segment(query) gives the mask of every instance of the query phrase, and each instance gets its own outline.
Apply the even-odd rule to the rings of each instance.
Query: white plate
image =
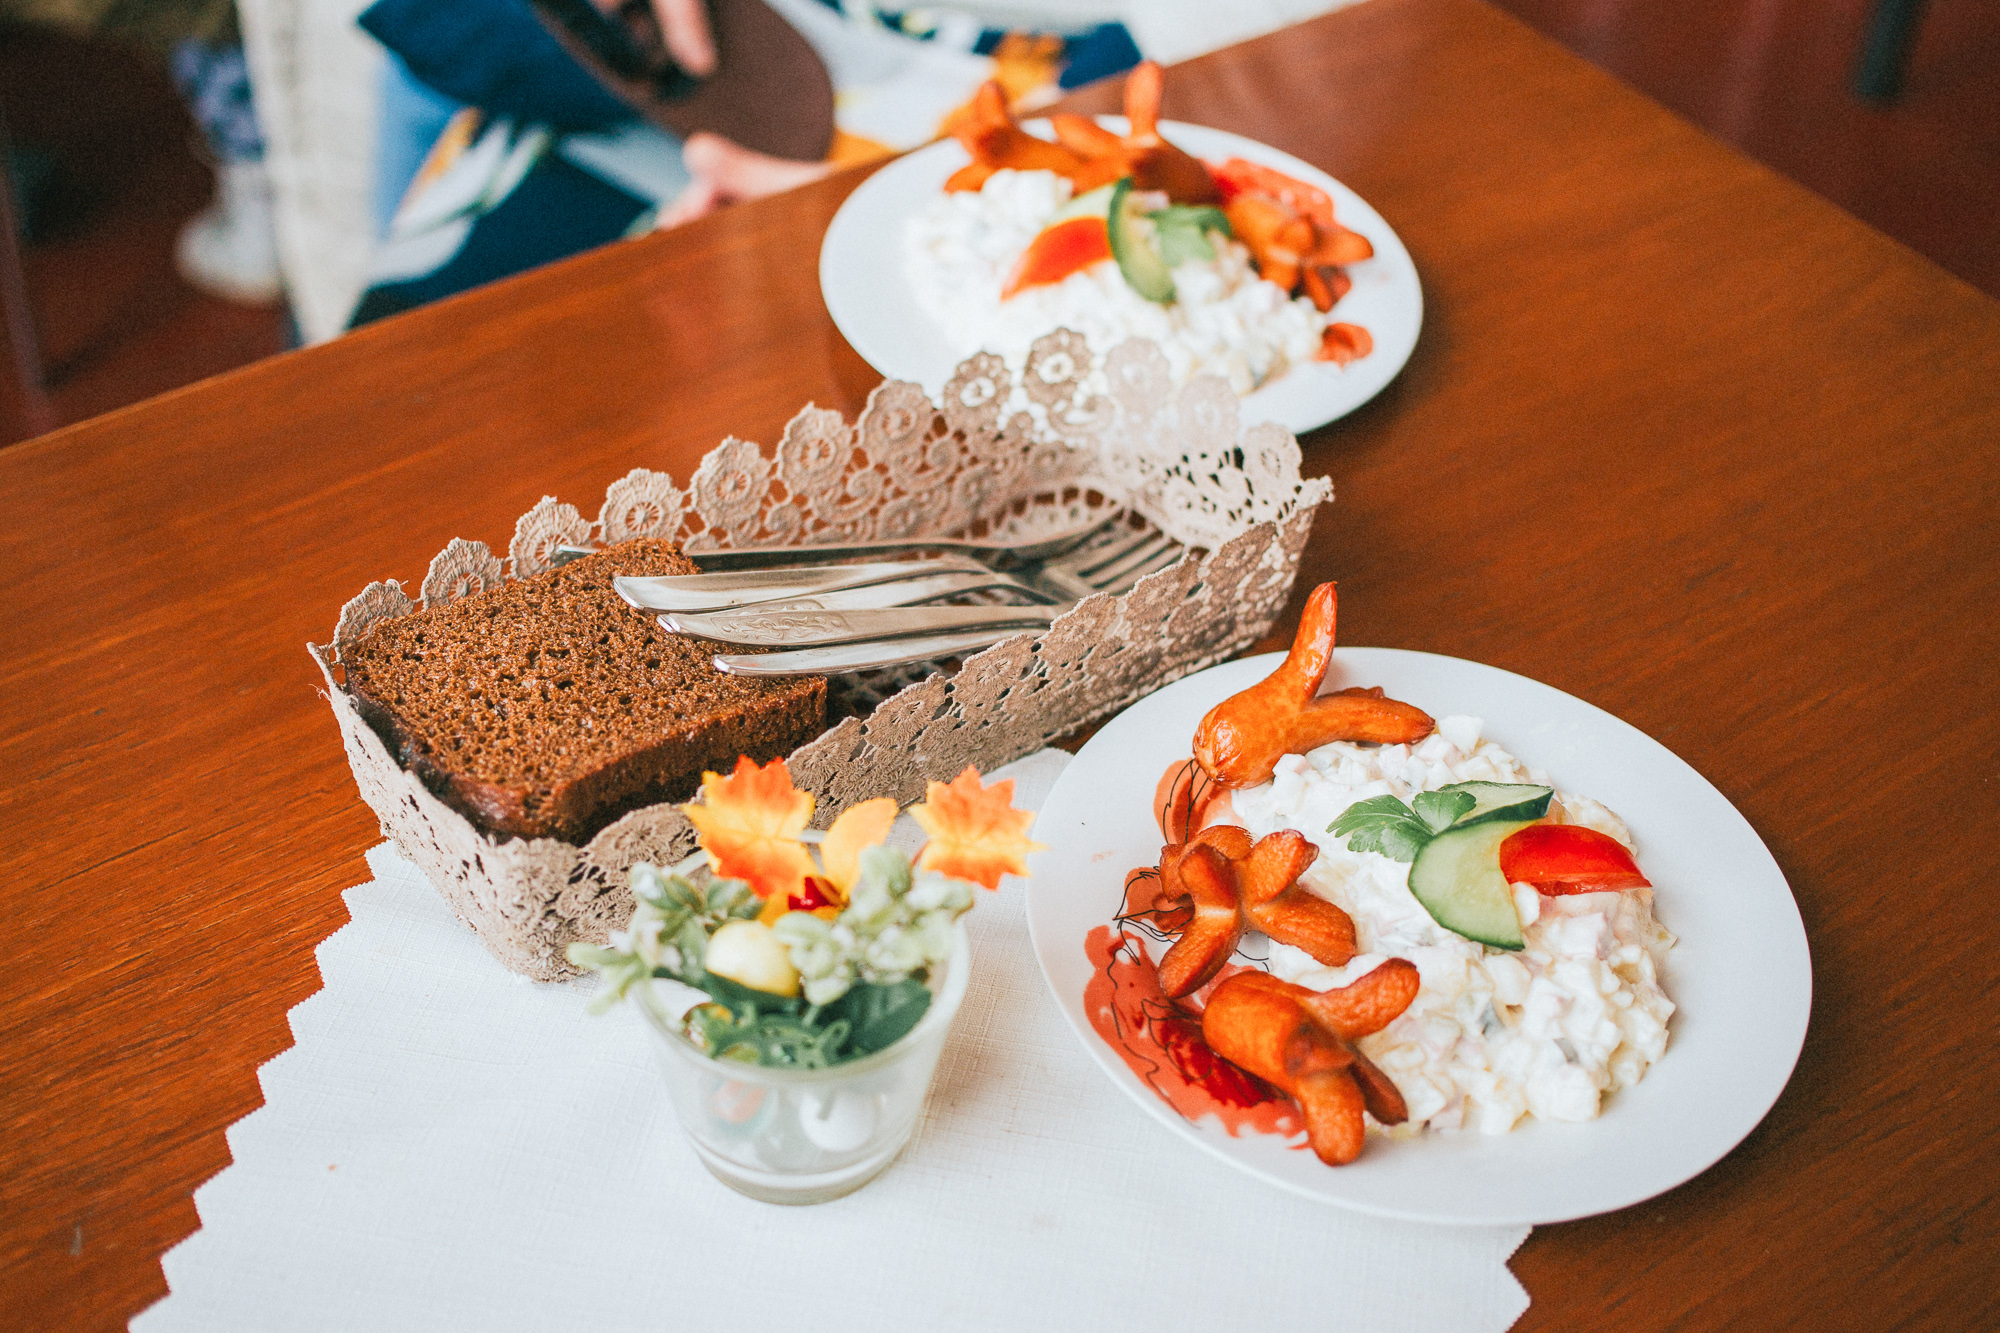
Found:
[[[925,313],[904,273],[905,222],[935,199],[949,176],[971,160],[957,143],[947,139],[920,149],[878,171],[847,198],[828,227],[820,258],[820,280],[826,305],[842,335],[866,361],[887,377],[917,382],[935,398],[963,356],[952,351],[941,328]],[[1375,257],[1347,268],[1354,286],[1335,308],[1339,320],[1368,328],[1374,343],[1371,354],[1344,367],[1319,362],[1297,367],[1243,399],[1245,424],[1272,420],[1299,434],[1344,415],[1378,394],[1407,362],[1423,319],[1421,285],[1407,250],[1379,214],[1351,190],[1302,160],[1233,133],[1175,122],[1161,122],[1162,133],[1181,148],[1210,161],[1235,156],[1266,165],[1325,190],[1334,198],[1337,219],[1372,242]],[[1046,133],[1046,122],[1031,122],[1025,127]],[[1123,126],[1123,118],[1103,117],[1107,126]]]
[[[1436,716],[1465,713],[1485,719],[1485,735],[1551,776],[1558,788],[1601,800],[1629,824],[1655,891],[1658,919],[1678,936],[1662,984],[1676,1005],[1667,1052],[1637,1087],[1609,1097],[1599,1120],[1580,1124],[1525,1122],[1507,1136],[1433,1132],[1407,1142],[1372,1135],[1359,1161],[1332,1169],[1277,1135],[1229,1136],[1212,1116],[1192,1124],[1163,1102],[1092,1029],[1082,999],[1094,971],[1085,954],[1085,936],[1117,914],[1127,870],[1156,861],[1162,841],[1151,811],[1154,784],[1170,762],[1187,757],[1194,728],[1207,708],[1270,673],[1279,653],[1228,663],[1183,679],[1132,706],[1096,733],[1065,770],[1041,810],[1033,834],[1049,847],[1032,858],[1027,913],[1036,953],[1061,1009],[1107,1075],[1151,1115],[1189,1142],[1277,1186],[1365,1213],[1448,1225],[1542,1224],[1601,1213],[1642,1201],[1688,1180],[1720,1159],[1756,1126],[1784,1088],[1802,1046],[1810,1010],[1811,964],[1802,921],[1780,870],[1752,827],[1712,785],[1658,742],[1590,704],[1518,675],[1458,659],[1401,650],[1341,648],[1324,688],[1374,684]]]

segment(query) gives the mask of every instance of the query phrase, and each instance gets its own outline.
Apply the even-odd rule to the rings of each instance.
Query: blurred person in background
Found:
[[[713,131],[676,132],[672,97],[655,106],[560,38],[563,4],[540,0],[546,25],[530,0],[377,0],[358,21],[389,53],[381,87],[375,205],[380,242],[350,328],[623,237],[693,220],[721,206],[793,188],[841,167],[923,144],[987,79],[998,79],[1016,103],[1052,100],[1060,89],[1118,72],[1139,60],[1137,47],[1121,24],[1100,24],[1072,34],[1023,34],[989,30],[968,15],[884,14],[854,0],[647,0],[671,63],[718,95],[688,127],[736,122],[754,144],[793,143],[791,151],[770,154]],[[731,46],[727,35],[763,23],[757,42]],[[815,121],[809,150],[788,130]],[[755,70],[729,64],[731,48]],[[591,0],[611,15],[617,0]]]
[[[193,286],[225,299],[256,304],[274,303],[283,294],[273,225],[272,192],[233,0],[0,0],[0,20],[124,42],[146,49],[167,65],[216,171],[216,195],[209,207],[186,224],[176,246],[176,267]]]

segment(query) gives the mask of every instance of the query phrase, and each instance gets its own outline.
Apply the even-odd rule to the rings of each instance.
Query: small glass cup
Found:
[[[960,922],[947,964],[930,978],[933,1000],[917,1025],[891,1048],[822,1070],[772,1068],[710,1058],[645,1005],[640,1005],[658,1039],[655,1044],[675,1109],[700,1160],[721,1182],[752,1198],[775,1204],[798,1205],[826,1202],[857,1190],[885,1170],[910,1140],[951,1023],[966,992],[970,968],[966,931]]]

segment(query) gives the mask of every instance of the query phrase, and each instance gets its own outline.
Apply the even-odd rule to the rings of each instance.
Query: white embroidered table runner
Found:
[[[227,1131],[235,1163],[194,1194],[203,1228],[162,1259],[171,1294],[131,1322],[137,1333],[249,1329],[1028,1329],[1504,1330],[1528,1303],[1505,1264],[1529,1228],[1442,1228],[1352,1215],[1274,1190],[1181,1142],[1143,1116],[1096,1068],[1048,995],[1027,936],[1021,882],[981,896],[969,920],[975,970],[915,1141],[883,1176],[845,1200],[787,1209],[740,1198],[708,1175],[681,1136],[636,1014],[586,1015],[583,986],[526,983],[490,958],[415,870],[386,843],[368,854],[376,878],[345,893],[353,920],[317,950],[325,987],[290,1012],[296,1044],[259,1071],[267,1103]],[[1046,750],[999,771],[1017,779],[1017,805],[1038,808],[1069,757]]]

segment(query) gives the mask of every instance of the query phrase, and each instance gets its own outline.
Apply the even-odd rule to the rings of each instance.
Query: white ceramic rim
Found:
[[[824,301],[838,329],[860,356],[886,377],[917,382],[936,400],[959,360],[916,298],[903,272],[903,222],[941,189],[948,176],[971,159],[955,141],[942,140],[908,154],[877,171],[845,200],[828,227],[818,266]],[[1422,288],[1413,261],[1397,234],[1373,207],[1343,184],[1301,159],[1238,134],[1180,122],[1162,121],[1163,133],[1189,151],[1208,160],[1238,155],[1329,191],[1342,224],[1366,236],[1375,248],[1375,258],[1347,267],[1354,287],[1335,309],[1341,320],[1368,327],[1375,344],[1372,353],[1344,368],[1321,362],[1298,367],[1242,399],[1243,422],[1275,421],[1297,435],[1348,414],[1381,392],[1411,357],[1422,322]],[[1048,137],[1047,121],[1029,121],[1025,127]],[[1123,128],[1123,117],[1099,117],[1106,126]]]
[[[1633,828],[1661,920],[1680,937],[1662,976],[1676,1005],[1668,1052],[1639,1085],[1609,1099],[1599,1120],[1573,1125],[1527,1122],[1510,1134],[1438,1133],[1400,1141],[1372,1135],[1361,1160],[1334,1170],[1272,1135],[1232,1138],[1214,1121],[1191,1125],[1157,1097],[1093,1031],[1081,1000],[1091,972],[1083,937],[1117,911],[1126,870],[1157,858],[1160,838],[1150,810],[1154,783],[1167,764],[1186,755],[1194,724],[1208,707],[1268,674],[1282,654],[1239,660],[1184,678],[1134,705],[1102,728],[1067,767],[1044,805],[1035,834],[1049,849],[1032,857],[1027,908],[1033,946],[1055,1000],[1100,1068],[1152,1118],[1182,1139],[1275,1186],[1338,1206],[1385,1217],[1454,1225],[1545,1224],[1616,1210],[1666,1191],[1709,1168],[1754,1129],[1784,1089],[1802,1047],[1811,1006],[1811,960],[1802,921],[1782,873],[1756,833],[1720,792],[1664,746],[1603,710],[1526,677],[1454,658],[1392,649],[1341,648],[1325,688],[1376,684],[1438,716],[1464,712],[1485,718],[1487,734],[1529,764],[1545,768],[1559,788],[1603,800]]]

